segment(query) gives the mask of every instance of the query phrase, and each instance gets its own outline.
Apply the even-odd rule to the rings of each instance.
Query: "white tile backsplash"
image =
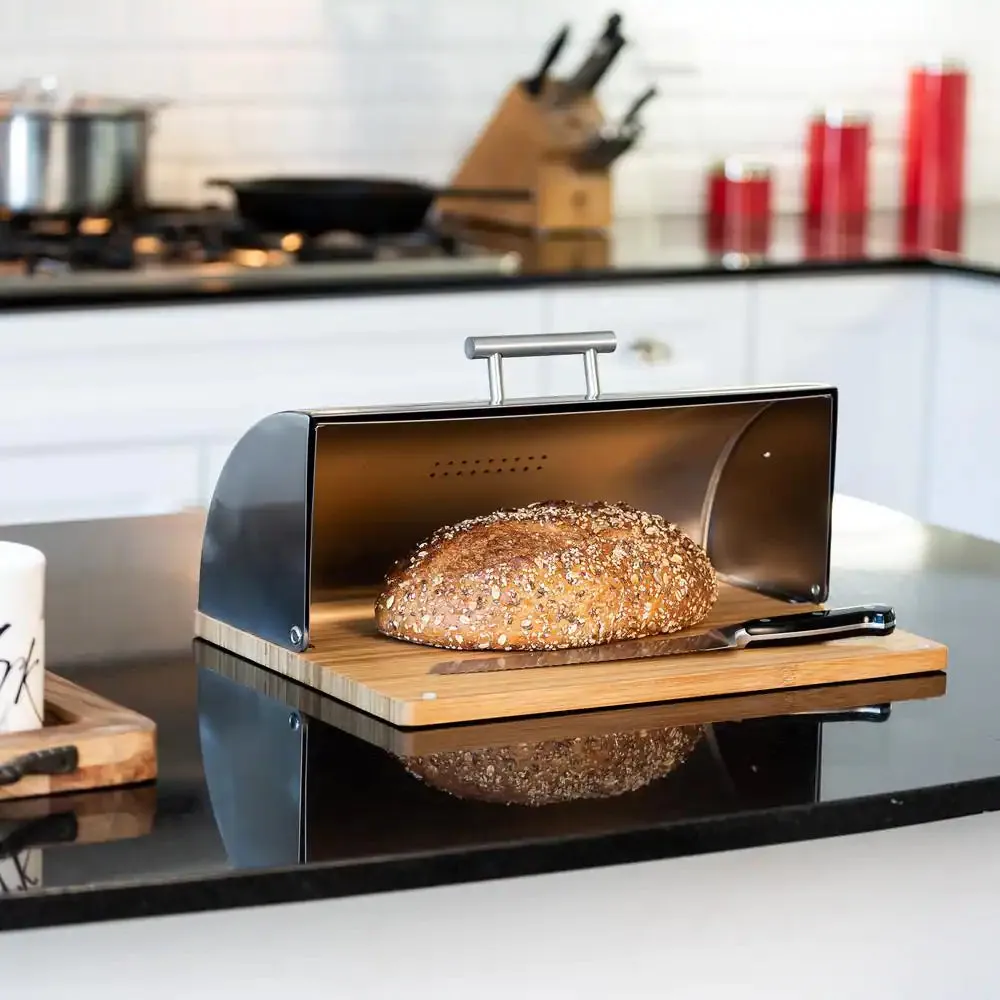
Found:
[[[615,116],[651,80],[660,84],[660,97],[647,108],[647,130],[641,145],[617,167],[616,196],[620,213],[698,210],[705,165],[724,154],[739,153],[765,158],[778,168],[778,206],[798,207],[805,116],[815,107],[833,103],[870,110],[875,117],[872,183],[874,203],[887,206],[896,202],[907,67],[922,58],[943,53],[966,60],[972,77],[967,191],[974,201],[1000,201],[1000,175],[991,167],[1000,136],[1000,73],[991,42],[1000,26],[1000,4],[972,0],[839,0],[815,6],[796,0],[702,0],[687,4],[626,0],[614,5],[593,0],[192,0],[21,0],[0,5],[0,87],[12,86],[24,75],[56,74],[66,88],[168,98],[154,138],[151,175],[155,198],[201,201],[208,176],[268,173],[387,173],[444,182],[509,82],[532,69],[549,38],[567,20],[574,32],[558,66],[565,71],[581,58],[612,8],[622,11],[629,44],[600,90],[607,112]]]

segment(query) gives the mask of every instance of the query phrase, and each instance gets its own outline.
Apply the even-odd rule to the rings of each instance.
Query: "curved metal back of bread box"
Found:
[[[436,528],[468,517],[548,499],[619,501],[666,517],[704,544],[721,579],[790,601],[819,602],[827,597],[838,391],[827,385],[803,385],[642,396],[516,400],[388,409],[291,410],[268,416],[247,431],[224,465],[209,509],[202,556],[198,608],[201,614],[264,641],[253,659],[267,666],[267,642],[295,652],[308,648],[312,606],[374,591],[396,559]]]

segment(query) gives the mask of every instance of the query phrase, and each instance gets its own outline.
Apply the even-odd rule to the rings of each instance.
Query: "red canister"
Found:
[[[948,59],[916,67],[910,72],[903,172],[903,210],[930,210],[947,213],[959,212],[964,196],[967,78],[966,69],[959,63]]]
[[[810,120],[807,141],[805,189],[807,218],[811,221],[829,217],[858,216],[866,214],[868,206],[868,163],[871,133],[870,117],[861,113],[832,110],[817,114]]]
[[[729,157],[709,170],[707,188],[707,240],[710,249],[716,252],[732,252],[758,254],[766,252],[770,234],[771,192],[771,170],[767,165]]]

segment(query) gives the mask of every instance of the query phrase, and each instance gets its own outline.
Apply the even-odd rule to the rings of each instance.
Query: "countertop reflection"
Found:
[[[420,731],[398,730],[189,638],[197,562],[200,515],[5,529],[3,537],[39,545],[49,553],[54,590],[107,574],[127,538],[134,556],[118,568],[131,578],[116,591],[113,609],[94,599],[94,634],[125,615],[131,627],[117,647],[111,633],[99,661],[72,663],[73,634],[53,620],[53,659],[70,678],[152,717],[158,724],[160,777],[155,787],[0,805],[0,854],[43,853],[37,886],[0,896],[0,928],[188,911],[367,892],[665,857],[881,828],[1000,808],[1000,681],[991,626],[1000,595],[1000,545],[928,526],[869,504],[836,498],[830,603],[889,602],[896,607],[900,626],[949,645],[949,672],[870,682]],[[510,790],[525,779],[524,763],[539,747],[556,770],[528,775],[547,804],[528,803]],[[561,787],[552,775],[573,773],[576,750],[588,768],[605,768]],[[517,778],[493,794],[502,781],[484,782],[489,765]],[[142,558],[150,547],[171,552],[168,567]],[[155,634],[156,652],[142,651],[142,622]],[[98,839],[93,815],[111,817]]]
[[[1000,206],[969,206],[959,213],[915,216],[880,210],[860,219],[832,219],[820,225],[806,225],[800,215],[773,215],[764,226],[728,226],[720,233],[700,214],[620,216],[608,231],[528,234],[487,228],[456,219],[443,219],[442,228],[464,248],[461,254],[379,264],[298,264],[288,267],[195,266],[161,270],[77,272],[53,278],[19,276],[0,282],[0,307],[7,311],[97,307],[108,304],[138,306],[168,303],[345,296],[483,290],[564,283],[605,283],[824,272],[944,269],[989,276],[1000,275]]]

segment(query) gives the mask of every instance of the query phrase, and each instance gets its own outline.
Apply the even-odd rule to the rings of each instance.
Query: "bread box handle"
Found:
[[[587,400],[599,399],[600,395],[597,354],[615,352],[617,345],[616,335],[611,331],[526,335],[511,335],[468,337],[465,342],[465,354],[470,359],[486,359],[488,363],[490,405],[501,405],[504,401],[502,359],[514,357],[543,357],[578,354],[583,356]]]

